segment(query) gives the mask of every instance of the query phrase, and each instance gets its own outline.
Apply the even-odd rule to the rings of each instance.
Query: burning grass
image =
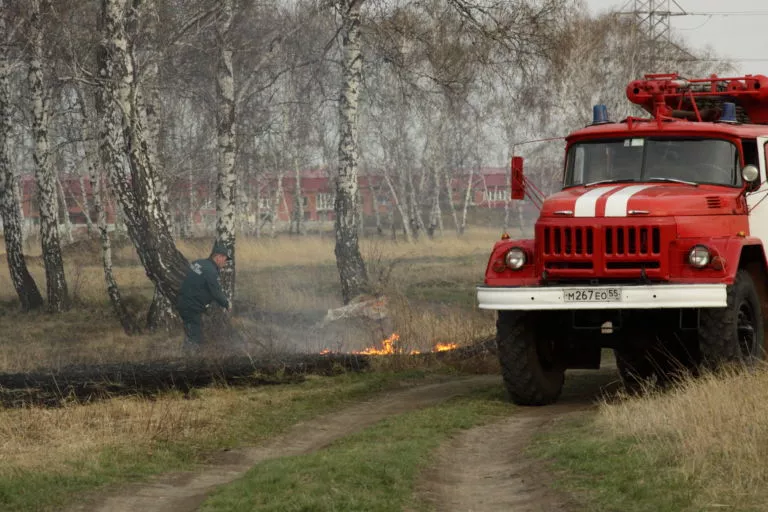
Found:
[[[417,355],[423,353],[417,350],[413,350],[407,351],[399,345],[400,336],[396,333],[394,333],[380,342],[379,346],[371,346],[359,351],[353,351],[352,354],[367,355]],[[455,343],[437,343],[432,348],[431,352],[440,352],[457,349],[459,345]],[[324,349],[319,353],[324,354],[329,354],[334,352],[328,349]]]

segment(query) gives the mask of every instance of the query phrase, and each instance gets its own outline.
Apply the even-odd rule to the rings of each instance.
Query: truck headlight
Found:
[[[516,247],[512,247],[507,253],[505,258],[505,262],[508,268],[513,270],[517,270],[521,269],[526,262],[526,257],[525,252],[523,249]]]
[[[706,246],[702,245],[695,245],[690,251],[688,257],[688,261],[690,265],[696,268],[703,268],[710,264],[711,258],[710,250]]]

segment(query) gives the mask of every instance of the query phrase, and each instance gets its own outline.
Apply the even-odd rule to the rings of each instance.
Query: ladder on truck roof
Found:
[[[653,74],[645,75],[644,79],[630,82],[627,87],[626,93],[629,100],[642,107],[658,120],[683,118],[695,121],[714,121],[720,119],[723,114],[724,102],[730,102],[740,107],[751,123],[758,124],[768,124],[768,77],[761,75],[747,75],[740,77],[719,77],[713,74],[709,78],[695,79],[686,79],[673,72],[672,74]],[[710,108],[698,108],[702,104],[716,105]]]

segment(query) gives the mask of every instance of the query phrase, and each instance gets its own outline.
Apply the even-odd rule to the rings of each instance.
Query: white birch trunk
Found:
[[[295,234],[303,234],[303,217],[304,211],[302,187],[301,178],[301,174],[297,159],[294,156],[295,181],[294,206],[292,215],[293,219],[292,223],[295,228]]]
[[[236,244],[235,221],[237,206],[237,178],[235,166],[236,146],[235,91],[233,66],[232,62],[233,52],[229,38],[229,33],[234,14],[234,0],[221,0],[216,29],[219,54],[217,70],[217,130],[218,152],[218,173],[216,193],[216,208],[217,212],[216,241],[229,250],[232,258],[221,271],[221,286],[230,303],[234,300],[236,269],[235,250]]]
[[[411,170],[407,170],[407,176],[409,188],[408,200],[411,219],[414,226],[414,233],[418,235],[419,234],[426,231],[426,227],[423,220],[422,216],[416,188],[414,187],[413,178],[413,174]]]
[[[88,235],[92,235],[96,230],[97,228],[92,221],[91,216],[91,210],[90,201],[88,200],[86,188],[85,186],[86,180],[84,175],[79,173],[78,179],[81,194],[79,206],[85,217]]]
[[[412,242],[413,237],[408,216],[388,175],[384,174],[384,178],[390,191],[391,196],[394,203],[395,207],[400,215],[403,225],[403,229],[405,236],[407,242]],[[394,222],[392,222],[392,228],[394,233]]]
[[[440,180],[438,166],[435,166],[433,171],[434,185],[432,188],[431,199],[431,205],[429,221],[429,225],[427,230],[430,237],[434,237],[435,230],[438,230],[442,236],[442,224],[441,219],[442,215],[440,207]]]
[[[343,78],[339,109],[339,170],[336,183],[335,212],[335,235],[336,239],[335,252],[337,267],[339,272],[343,299],[345,303],[369,289],[366,268],[359,249],[357,204],[359,150],[358,145],[359,132],[358,117],[360,90],[362,83],[362,56],[360,36],[361,21],[360,16],[361,0],[339,0],[342,19],[342,45],[343,53],[342,62]]]
[[[277,231],[277,225],[280,206],[283,202],[284,198],[283,193],[283,172],[280,170],[277,175],[277,180],[275,194],[271,205],[271,230],[270,235],[272,238],[276,237]]]
[[[27,239],[27,233],[25,217],[23,201],[23,197],[19,180],[14,178],[13,185],[13,191],[16,197],[16,203],[18,206],[18,214],[20,221],[21,225],[21,229],[22,243]],[[10,116],[8,119],[10,120]]]
[[[97,219],[97,224],[101,246],[103,272],[108,295],[114,311],[127,335],[131,335],[140,331],[139,327],[127,309],[121,295],[113,270],[111,242],[108,230],[107,218],[103,203],[103,194],[102,179],[92,164],[89,170],[93,204]]]
[[[248,178],[246,177],[239,188],[238,186],[237,195],[235,231],[247,236],[253,232],[249,220],[249,214],[250,210],[249,197],[250,187],[248,184]]]
[[[82,141],[74,144],[73,155],[74,160],[68,168],[71,173],[75,173],[78,177],[79,192],[79,198],[72,194],[72,199],[81,210],[84,215],[87,229],[87,233],[89,237],[97,232],[97,227],[93,222],[91,216],[91,208],[86,185],[89,180],[89,169],[90,165],[88,149],[88,138],[85,134],[88,130],[85,129],[88,118],[84,99],[79,88],[74,88],[66,95],[69,99],[69,94],[74,95],[74,101],[69,105],[72,110],[68,117],[69,121],[73,126],[81,122],[81,137]],[[76,114],[79,110],[79,116]]]
[[[474,173],[474,168],[471,168],[465,193],[462,212],[461,223],[459,227],[458,232],[462,236],[464,234],[466,226],[468,210],[469,205],[471,201],[473,185]]]
[[[23,239],[22,218],[19,213],[20,206],[17,194],[18,184],[11,166],[11,159],[9,155],[9,140],[12,132],[10,86],[9,82],[10,64],[7,52],[9,47],[5,40],[7,32],[6,18],[0,13],[0,74],[0,218],[3,228],[7,262],[11,281],[18,296],[23,312],[43,307],[43,299],[35,281],[28,270],[23,252]],[[5,9],[5,0],[0,0],[0,12]]]
[[[70,307],[58,228],[58,206],[55,174],[49,160],[48,120],[49,116],[43,72],[44,41],[43,36],[42,11],[50,6],[46,0],[32,0],[32,21],[30,29],[31,55],[29,66],[29,92],[32,99],[32,118],[35,149],[33,155],[36,179],[38,186],[41,244],[47,284],[47,309],[51,312],[62,312]]]
[[[112,307],[126,334],[130,335],[140,331],[132,316],[127,309],[123,300],[116,280],[113,271],[111,241],[108,230],[107,217],[105,209],[103,178],[96,167],[93,156],[94,152],[86,146],[84,150],[85,172],[91,187],[91,201],[96,218],[96,228],[100,240],[103,270],[106,288]],[[81,131],[83,140],[88,141],[92,139],[91,121],[92,117],[84,98],[78,94],[78,100],[80,105],[82,126]],[[85,196],[84,175],[80,174],[81,189]],[[92,223],[90,217],[90,207],[86,214],[89,220],[89,227]],[[88,204],[85,198],[83,204]],[[90,145],[85,141],[84,145]]]
[[[114,233],[121,236],[128,234],[128,228],[125,221],[125,214],[122,207],[121,203],[115,198],[110,196],[109,202],[115,217],[114,222]]]
[[[453,190],[451,186],[451,180],[450,176],[446,175],[445,178],[445,183],[447,195],[447,200],[457,234],[461,234],[460,230],[460,226],[459,222],[456,208],[454,202],[453,194]]]
[[[148,170],[147,175],[149,186],[154,192],[154,201],[153,210],[164,231],[168,236],[173,237],[173,223],[171,218],[166,180],[161,170],[158,146],[161,139],[160,120],[160,99],[157,90],[159,75],[158,58],[152,58],[144,70],[142,83],[136,85],[136,101],[140,124],[146,134],[141,145]],[[178,318],[171,302],[157,284],[147,316],[147,326],[151,331],[162,327],[169,331],[176,326]],[[159,51],[151,45],[156,37],[157,20],[158,16],[154,0],[134,0],[134,16],[139,17],[138,8],[143,9],[149,21],[145,24],[146,38],[150,43],[146,52],[151,54]]]
[[[102,121],[100,154],[116,196],[122,208],[128,231],[147,274],[154,284],[160,287],[162,293],[175,304],[179,289],[188,269],[188,262],[175,247],[167,220],[158,206],[157,194],[154,188],[154,170],[150,166],[145,150],[146,146],[140,116],[135,113],[135,104],[137,93],[134,78],[135,63],[131,52],[132,48],[126,34],[125,0],[104,0],[102,4],[103,10],[103,34],[99,49],[99,78],[101,82],[98,89],[97,106]],[[126,151],[130,167],[130,180],[125,173],[125,161]],[[131,11],[131,26],[135,28],[135,12]]]
[[[398,210],[402,218],[403,230],[407,240],[410,241],[418,239],[419,233],[412,216],[412,211],[408,187],[408,179],[406,173],[406,166],[408,165],[402,162],[399,163],[393,163],[392,167],[398,169],[397,184],[397,202]],[[397,151],[394,147],[392,149],[393,153]]]
[[[61,178],[56,177],[56,184],[58,193],[61,217],[60,226],[62,223],[64,227],[63,232],[67,239],[68,244],[72,244],[74,241],[72,224],[69,213],[69,208],[67,204],[65,191],[60,179]]]

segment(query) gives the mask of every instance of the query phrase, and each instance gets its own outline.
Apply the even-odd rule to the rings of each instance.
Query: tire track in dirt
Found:
[[[551,488],[552,479],[543,462],[525,457],[525,449],[535,433],[557,420],[595,407],[595,401],[606,389],[617,385],[615,369],[605,371],[575,374],[575,381],[566,390],[562,399],[557,404],[543,407],[521,407],[517,413],[501,421],[463,431],[441,447],[431,468],[423,473],[417,488],[417,494],[441,512],[545,512],[574,510],[578,507],[569,496]]]
[[[74,507],[72,511],[117,512],[188,512],[196,510],[215,488],[234,481],[255,465],[266,460],[309,453],[316,451],[343,437],[350,435],[391,416],[431,406],[484,387],[500,384],[500,377],[496,375],[483,375],[420,386],[400,391],[391,392],[362,403],[298,424],[287,432],[261,446],[228,451],[216,456],[216,461],[193,472],[181,472],[163,475],[148,483],[128,485],[113,493]]]

